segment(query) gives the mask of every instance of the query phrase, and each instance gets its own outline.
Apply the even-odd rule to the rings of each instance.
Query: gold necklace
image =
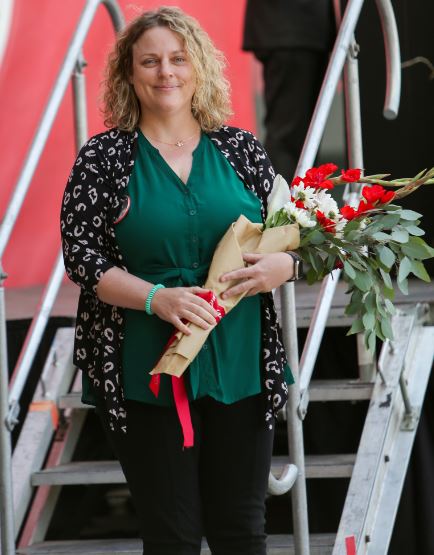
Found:
[[[189,141],[197,135],[197,130],[194,134],[187,138],[182,140],[178,140],[177,142],[173,143],[165,142],[152,137],[148,135],[150,139],[159,143],[171,146],[181,147],[185,145],[185,143]]]

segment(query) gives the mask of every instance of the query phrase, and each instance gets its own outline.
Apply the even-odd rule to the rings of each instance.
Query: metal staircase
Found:
[[[434,329],[431,306],[426,302],[401,304],[392,322],[395,340],[384,342],[377,361],[368,357],[362,342],[358,341],[359,380],[311,380],[325,326],[348,326],[342,306],[332,305],[339,278],[338,272],[322,284],[314,310],[296,309],[293,284],[284,285],[276,299],[280,306],[287,350],[297,383],[291,387],[286,414],[290,457],[273,457],[272,470],[282,493],[289,488],[288,463],[296,463],[299,475],[291,492],[294,536],[269,536],[267,552],[271,555],[350,555],[355,554],[386,555],[434,355]],[[0,494],[2,555],[11,555],[15,552],[28,555],[121,554],[142,554],[142,548],[139,539],[44,541],[62,488],[74,484],[124,484],[125,479],[117,461],[71,461],[90,407],[80,402],[80,376],[72,364],[73,328],[62,328],[57,331],[14,451],[11,457],[10,433],[18,418],[18,402],[62,277],[59,258],[27,337],[10,386],[8,382],[3,287],[0,288],[0,389],[1,481]],[[362,168],[360,112],[358,97],[357,54],[354,31],[364,0],[350,0],[345,11],[297,172],[301,173],[312,164],[318,148],[334,93],[345,63],[345,83],[350,163]],[[86,138],[86,119],[79,107],[84,105],[82,45],[97,7],[101,2],[109,9],[115,28],[123,26],[122,16],[115,1],[88,0],[61,72],[0,231],[0,259],[6,245],[70,75],[74,69],[77,149]],[[303,444],[303,422],[310,402],[370,402],[357,453],[326,455],[305,455]],[[339,527],[336,533],[308,535],[306,479],[337,479],[350,479]],[[384,31],[389,72],[385,113],[388,118],[396,115],[399,101],[399,47],[390,0],[377,0]],[[296,329],[307,325],[310,329],[299,364]],[[355,188],[346,192],[349,199],[356,198],[359,191]],[[205,543],[202,552],[210,553]]]

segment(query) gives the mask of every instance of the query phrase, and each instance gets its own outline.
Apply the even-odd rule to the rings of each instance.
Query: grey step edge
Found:
[[[357,380],[312,380],[310,385],[309,392],[310,401],[351,401],[368,400],[372,397],[373,383],[365,382],[361,382]],[[69,408],[78,409],[87,409],[94,408],[90,405],[86,405],[81,402],[81,392],[75,392],[66,394],[59,398],[59,409],[65,409]]]
[[[125,483],[125,478],[119,463],[115,461],[80,461],[61,465],[36,472],[32,475],[31,482],[33,486],[50,485],[64,485]],[[319,455],[306,457],[306,478],[350,478],[355,460],[356,454],[340,454],[338,455]],[[289,463],[287,457],[273,457],[272,464],[272,473],[279,478],[285,465]]]
[[[18,548],[16,553],[20,555],[142,555],[143,549],[140,539],[111,539],[109,540],[78,540],[41,542],[27,547]],[[293,537],[288,535],[270,535],[267,539],[267,555],[295,555]],[[335,538],[335,534],[315,534],[310,536],[311,550],[311,555],[331,555]],[[201,555],[210,555],[210,551],[205,541],[202,546]]]

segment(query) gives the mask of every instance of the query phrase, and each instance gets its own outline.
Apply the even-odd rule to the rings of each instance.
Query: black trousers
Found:
[[[180,424],[174,407],[161,407],[127,400],[127,434],[109,432],[104,411],[98,410],[110,442],[122,466],[139,519],[145,555],[199,555],[202,536],[206,536],[212,555],[265,555],[265,498],[272,451],[273,432],[267,429],[264,420],[264,399],[262,394],[247,398],[230,405],[220,403],[208,397],[190,403],[192,419],[195,435],[195,446],[184,450]]]
[[[325,51],[292,48],[288,49],[255,51],[254,54],[263,65],[264,87],[264,97],[266,110],[265,121],[266,133],[265,148],[277,173],[281,174],[287,181],[292,180],[314,109],[328,63],[329,53]]]

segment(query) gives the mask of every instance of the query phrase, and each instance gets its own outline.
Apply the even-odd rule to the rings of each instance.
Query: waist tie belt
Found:
[[[171,380],[176,410],[183,434],[183,446],[187,448],[194,446],[194,433],[191,418],[190,408],[183,375],[181,377],[171,376]],[[208,265],[196,269],[180,268],[169,268],[161,272],[147,275],[146,279],[150,279],[154,282],[158,274],[161,276],[161,280],[166,282],[167,285],[174,286],[184,286],[188,287],[196,285],[202,285],[206,278]],[[224,308],[218,305],[216,296],[211,293],[196,294],[207,301],[213,308],[218,309],[223,317],[224,313]],[[151,376],[149,387],[154,395],[158,398],[160,388],[161,374]],[[175,340],[177,331],[174,331],[163,351],[161,357]],[[222,318],[217,318],[217,322]]]

